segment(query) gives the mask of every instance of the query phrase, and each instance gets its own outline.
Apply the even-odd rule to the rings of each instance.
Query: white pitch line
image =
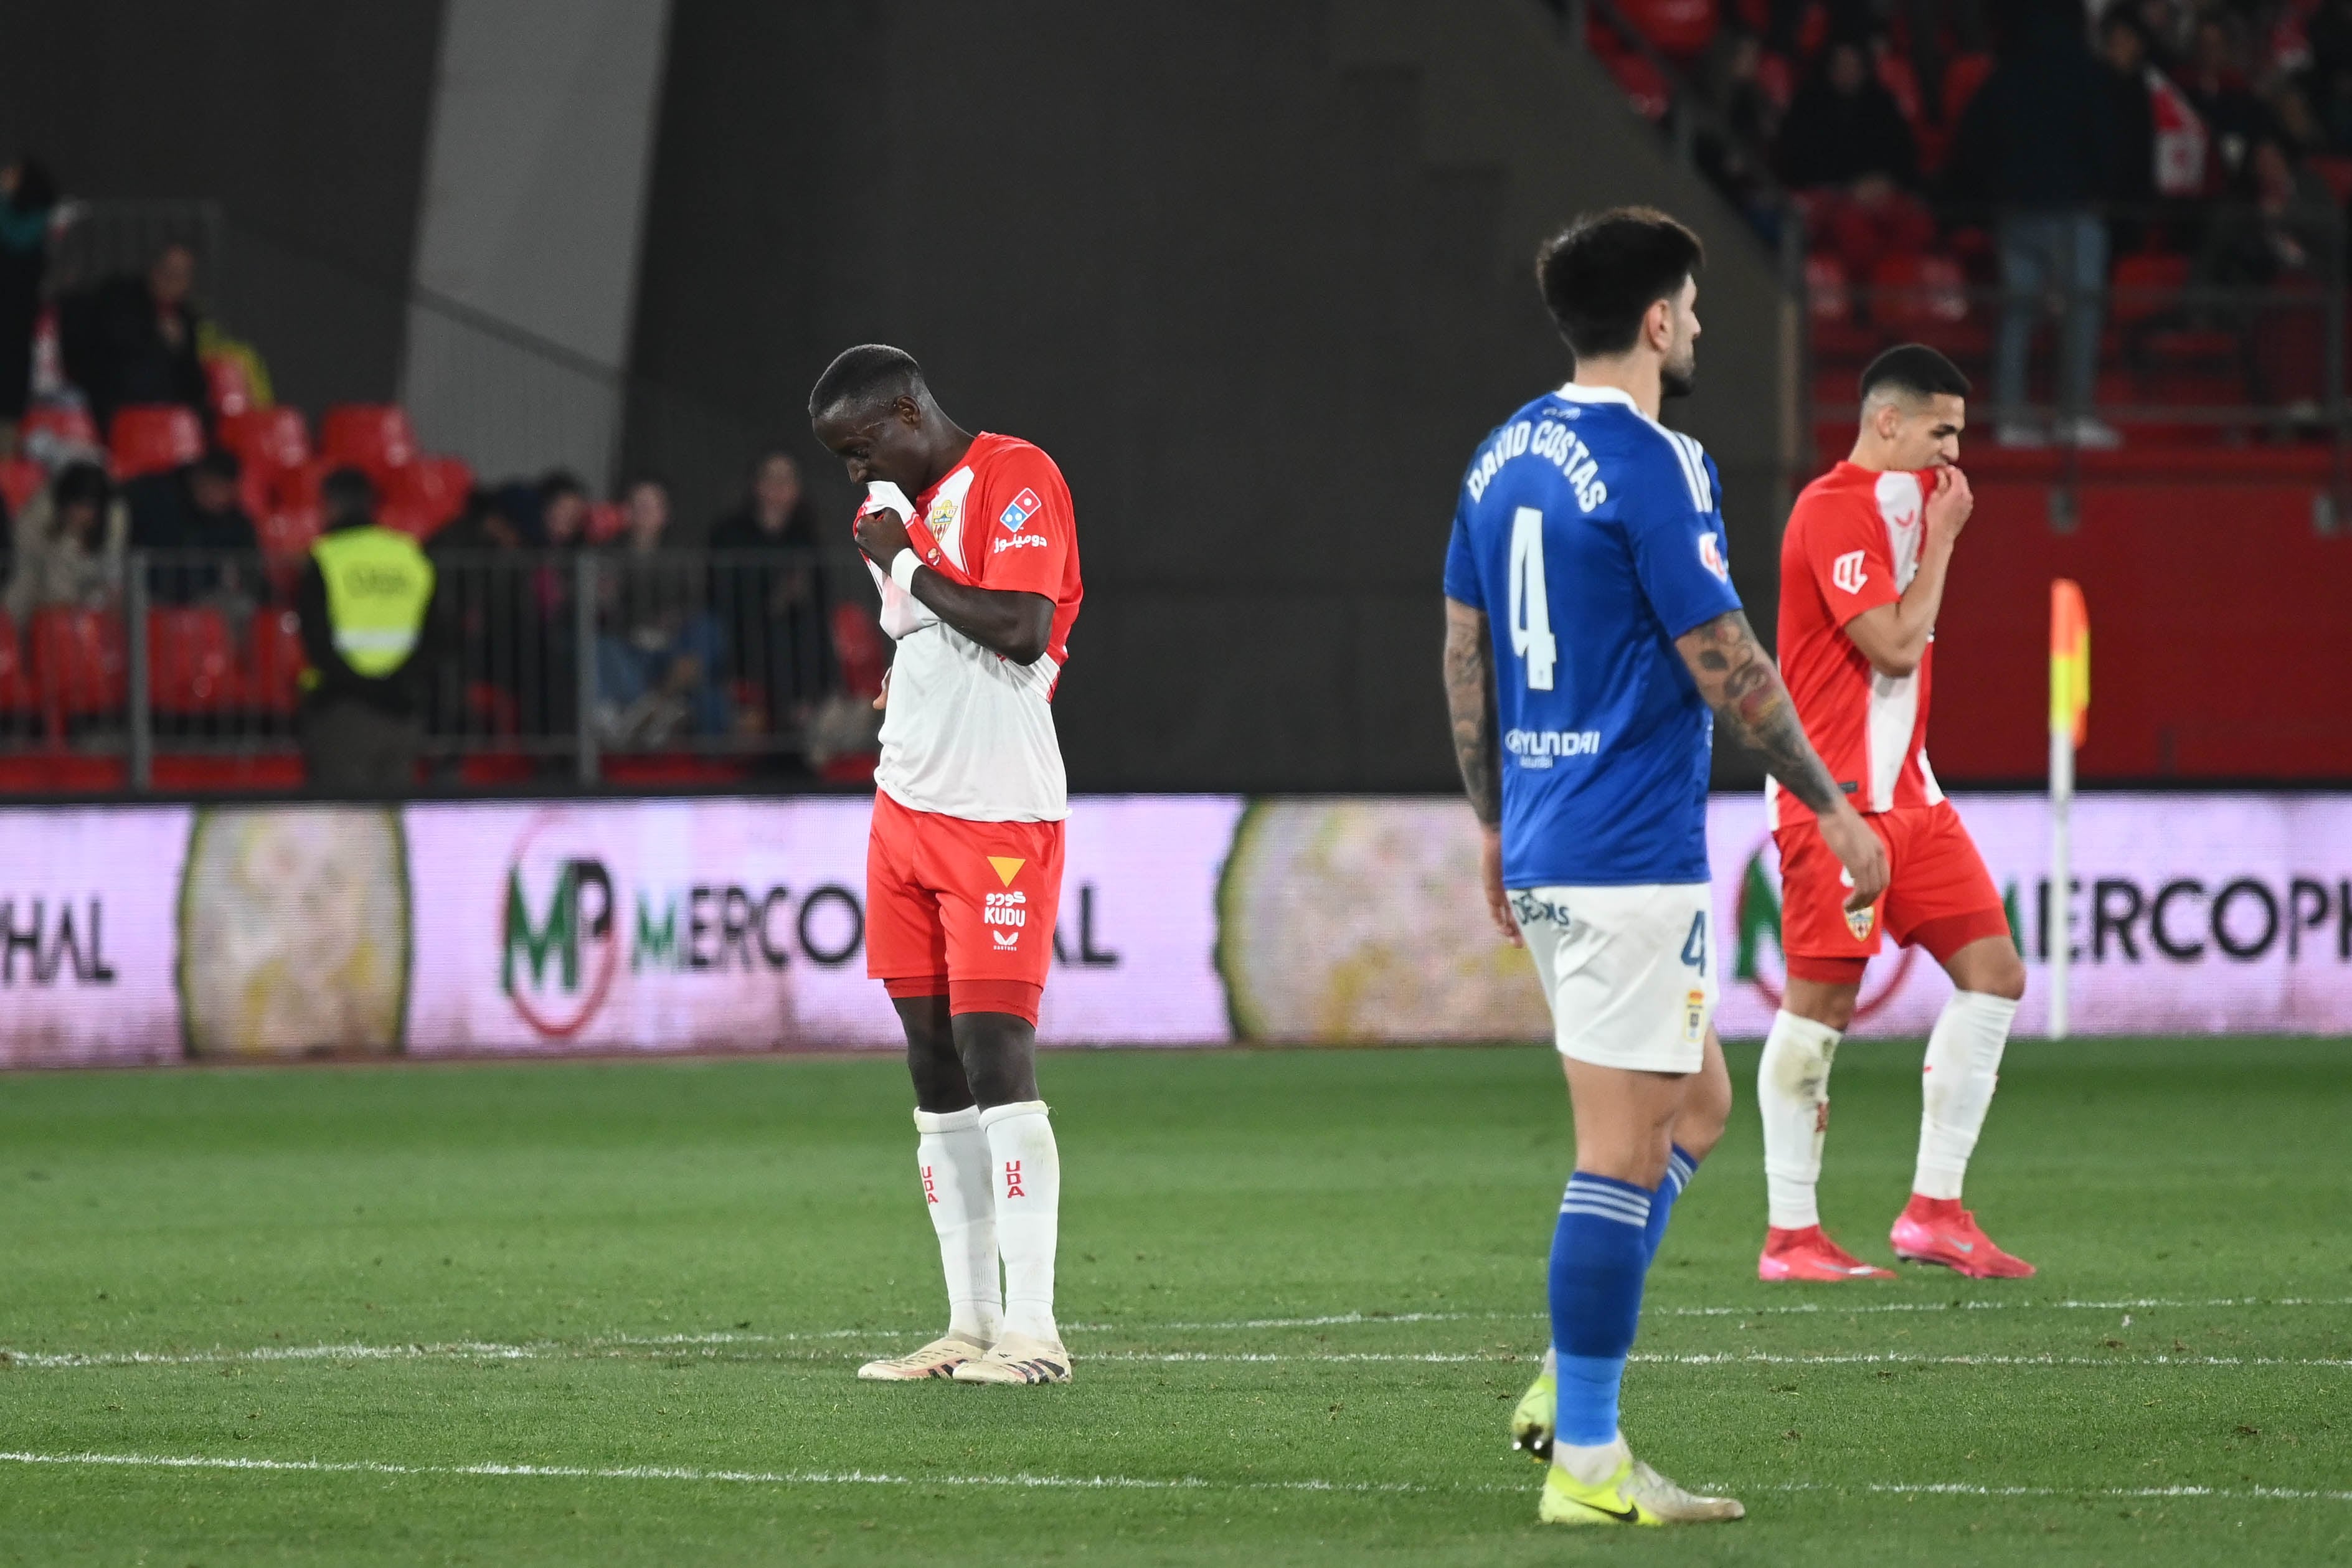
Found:
[[[147,1352],[79,1353],[3,1352],[10,1363],[28,1370],[325,1362],[588,1360],[693,1351],[707,1359],[837,1362],[856,1359],[856,1352],[809,1349],[760,1350],[771,1337],[737,1334],[644,1338],[612,1337],[576,1344],[462,1342],[398,1345],[338,1344],[172,1353]],[[1692,1353],[1635,1352],[1629,1358],[1635,1363],[1695,1366],[1750,1364],[1803,1366],[1877,1365],[2143,1367],[2157,1366],[2288,1366],[2333,1369],[2352,1366],[2352,1358],[2230,1357],[2160,1353],[2138,1357],[2063,1356],[2052,1354],[1726,1352]],[[1084,1355],[1088,1363],[1260,1364],[1300,1363],[1513,1364],[1523,1358],[1513,1352],[1182,1352],[1112,1351]]]
[[[488,1462],[464,1465],[410,1465],[372,1460],[272,1459],[250,1457],[0,1451],[0,1462],[39,1466],[457,1478],[646,1480],[788,1487],[844,1485],[1034,1489],[1188,1491],[1201,1490],[1412,1494],[1453,1492],[1506,1493],[1525,1491],[1525,1486],[1474,1485],[1441,1488],[1406,1482],[1346,1482],[1319,1479],[1255,1481],[1215,1480],[1196,1477],[1058,1476],[1028,1474],[921,1476],[857,1470],[755,1471],[665,1466],[589,1467]],[[1857,1492],[1882,1495],[2352,1501],[2352,1491],[2255,1487],[2236,1489],[2186,1485],[2133,1488],[2056,1488],[1951,1482],[1875,1483],[1760,1482],[1721,1489],[1781,1492]]]
[[[1440,1490],[1507,1491],[1525,1489],[1483,1486],[1442,1489],[1407,1482],[1345,1482],[1314,1479],[1285,1481],[1224,1481],[1196,1478],[1073,1477],[1029,1474],[922,1476],[862,1471],[752,1471],[661,1466],[598,1467],[489,1463],[464,1465],[407,1465],[374,1460],[294,1460],[231,1457],[83,1453],[58,1454],[0,1451],[0,1462],[37,1465],[340,1474],[678,1481],[783,1486],[861,1485],[1093,1490],[1098,1489],[1279,1491],[1344,1493],[1424,1493]]]
[[[1886,1495],[1952,1495],[1979,1497],[2048,1497],[2125,1499],[2209,1499],[2225,1500],[2312,1500],[2352,1502],[2352,1490],[2288,1489],[2256,1486],[2242,1489],[2216,1488],[2190,1485],[2131,1488],[2067,1488],[1996,1485],[1953,1482],[1893,1483],[1797,1482],[1756,1482],[1744,1489],[1788,1493],[1853,1491]]]
[[[551,1354],[584,1354],[604,1347],[646,1348],[772,1344],[853,1339],[881,1341],[927,1331],[919,1327],[874,1327],[769,1333],[727,1331],[646,1336],[594,1335],[573,1348],[467,1342],[397,1345],[335,1344],[173,1352],[138,1351],[84,1352],[24,1352],[0,1346],[0,1367],[55,1368],[203,1364],[215,1363],[327,1360],[396,1360],[419,1358],[531,1359]],[[1839,1304],[1801,1302],[1751,1306],[1653,1306],[1645,1310],[1652,1317],[1757,1318],[1782,1315],[1823,1316],[1990,1310],[2126,1310],[2352,1307],[2352,1298],[2220,1298],[2197,1300],[2146,1298],[2111,1300],[2022,1301],[2001,1300]],[[1068,1331],[1129,1333],[1148,1331],[1219,1331],[1455,1321],[1540,1321],[1542,1312],[1386,1312],[1375,1310],[1299,1317],[1172,1322],[1069,1324]]]

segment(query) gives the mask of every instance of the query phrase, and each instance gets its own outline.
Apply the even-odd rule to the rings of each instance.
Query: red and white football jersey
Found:
[[[1932,640],[1911,676],[1895,678],[1878,674],[1843,629],[1856,616],[1898,600],[1916,573],[1924,538],[1924,505],[1935,476],[1897,471],[1875,472],[1843,461],[1800,494],[1783,537],[1779,623],[1780,663],[1807,737],[1854,807],[1864,815],[1936,804],[1944,798],[1927,762],[1925,746],[1931,684]],[[1769,825],[1811,819],[1811,809],[1767,780]]]
[[[907,807],[975,821],[1057,821],[1068,816],[1066,784],[1050,704],[1083,595],[1071,498],[1058,468],[1041,448],[1008,435],[977,435],[961,463],[913,501],[919,514],[915,536],[925,563],[958,580],[989,589],[1034,592],[1055,602],[1047,652],[1027,668],[984,648],[949,626],[867,562],[883,596],[882,628],[897,640],[876,777],[878,788]]]

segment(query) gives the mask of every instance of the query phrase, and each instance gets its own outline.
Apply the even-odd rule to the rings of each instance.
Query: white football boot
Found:
[[[858,1369],[857,1378],[867,1381],[914,1381],[951,1378],[960,1368],[988,1353],[989,1346],[982,1342],[952,1331],[910,1352],[900,1356],[867,1362]]]
[[[1008,1332],[986,1354],[962,1363],[950,1373],[956,1381],[975,1384],[1034,1384],[1071,1381],[1071,1358],[1062,1344],[1017,1332]]]

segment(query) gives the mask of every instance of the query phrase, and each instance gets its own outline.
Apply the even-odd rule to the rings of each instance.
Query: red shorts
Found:
[[[911,809],[877,792],[869,837],[866,942],[870,977],[883,980],[893,998],[948,994],[951,1013],[1000,1012],[1020,1016],[1034,1025],[1051,960],[1063,867],[1063,822],[979,822]]]
[[[1974,940],[2011,934],[2000,893],[1952,804],[1945,800],[1930,806],[1900,808],[1864,817],[1886,847],[1890,869],[1889,888],[1868,916],[1847,917],[1843,868],[1811,818],[1774,830],[1783,869],[1782,948],[1791,977],[1832,984],[1858,984],[1867,959],[1880,950],[1882,929],[1900,945],[1923,945],[1941,963]]]

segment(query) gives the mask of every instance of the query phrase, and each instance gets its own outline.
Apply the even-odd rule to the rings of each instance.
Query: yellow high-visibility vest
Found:
[[[313,542],[312,553],[323,578],[332,643],[355,674],[380,679],[397,671],[412,655],[419,640],[436,582],[435,568],[412,537],[380,526],[370,525],[328,532]]]

